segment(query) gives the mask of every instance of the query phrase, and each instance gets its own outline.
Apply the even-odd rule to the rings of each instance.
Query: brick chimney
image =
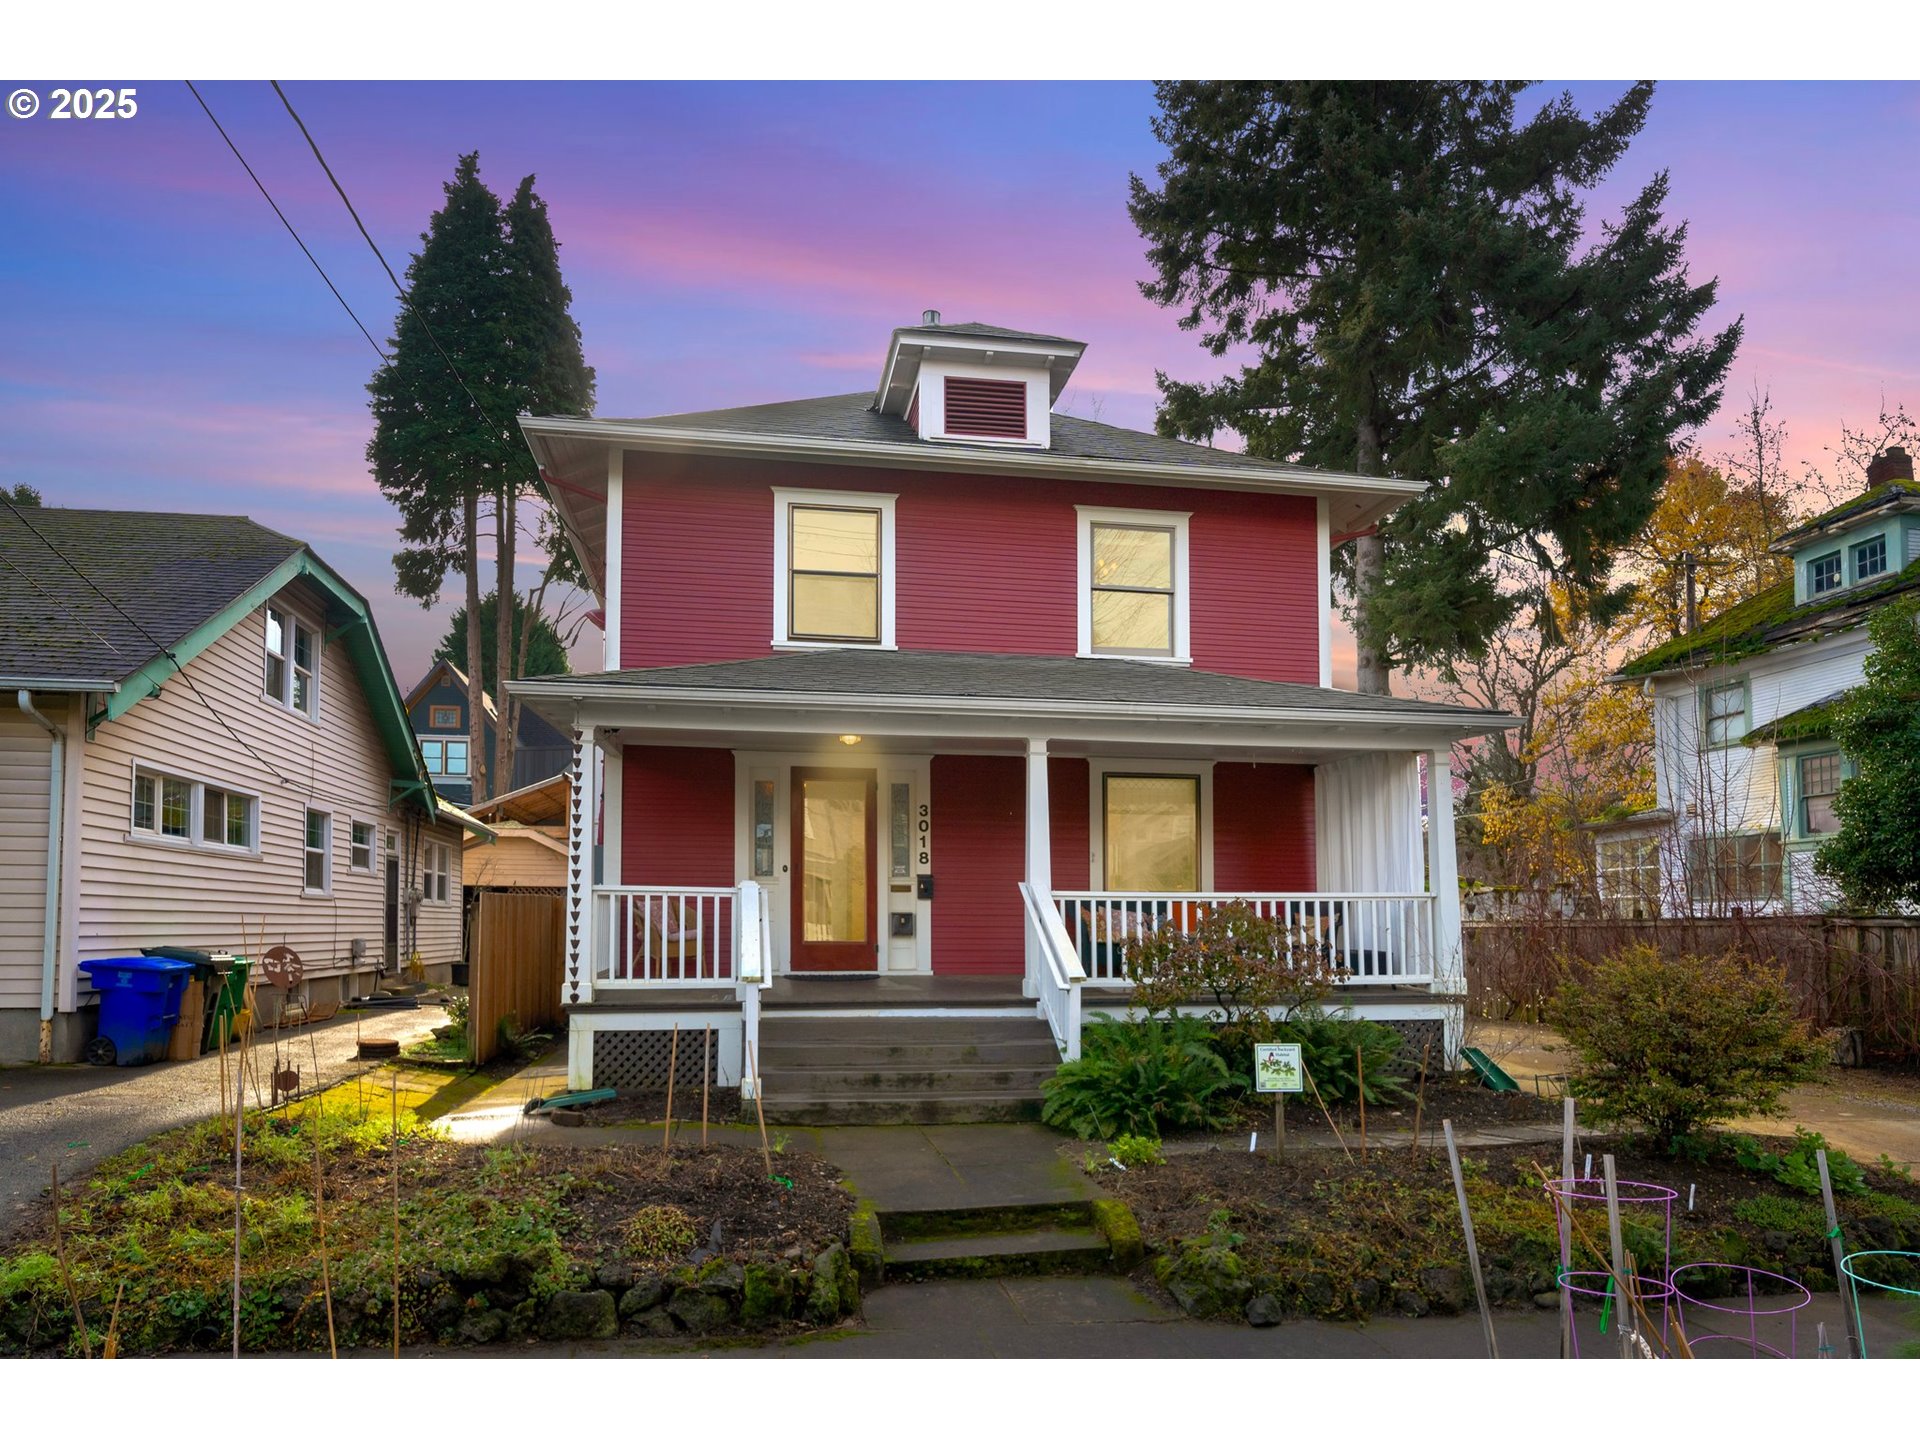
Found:
[[[1875,456],[1867,468],[1866,477],[1869,490],[1896,479],[1912,482],[1915,477],[1913,460],[1905,448],[1895,445]]]

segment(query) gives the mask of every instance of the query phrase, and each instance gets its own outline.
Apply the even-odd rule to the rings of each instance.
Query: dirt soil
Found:
[[[1557,1103],[1537,1096],[1530,1087],[1503,1093],[1489,1090],[1471,1073],[1433,1074],[1422,1097],[1415,1082],[1413,1095],[1404,1103],[1388,1106],[1368,1105],[1366,1119],[1369,1136],[1410,1136],[1418,1113],[1422,1136],[1438,1136],[1442,1119],[1451,1119],[1457,1131],[1468,1128],[1510,1129],[1520,1126],[1558,1123],[1561,1114]],[[1353,1102],[1329,1102],[1324,1112],[1312,1094],[1286,1097],[1285,1123],[1289,1134],[1331,1135],[1327,1116],[1350,1145],[1358,1142],[1360,1127],[1359,1105]],[[1239,1107],[1240,1121],[1230,1129],[1272,1131],[1272,1097],[1251,1097]]]

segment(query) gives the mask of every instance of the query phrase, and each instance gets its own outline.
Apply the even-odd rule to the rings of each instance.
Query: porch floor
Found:
[[[763,1011],[860,1008],[909,1008],[935,1006],[1032,1005],[1022,997],[1020,975],[992,976],[920,974],[848,975],[780,975],[763,995]]]

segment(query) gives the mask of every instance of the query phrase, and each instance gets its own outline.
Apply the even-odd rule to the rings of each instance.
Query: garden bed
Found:
[[[1303,1149],[1281,1158],[1223,1150],[1169,1154],[1164,1164],[1097,1170],[1099,1183],[1132,1207],[1151,1251],[1153,1278],[1185,1311],[1203,1317],[1271,1323],[1293,1316],[1362,1320],[1376,1314],[1459,1313],[1475,1303],[1445,1151],[1375,1150],[1365,1165],[1350,1161],[1337,1149]],[[1717,1147],[1711,1159],[1691,1160],[1655,1155],[1630,1140],[1611,1141],[1621,1178],[1664,1185],[1677,1192],[1672,1224],[1672,1262],[1721,1261],[1765,1267],[1817,1290],[1835,1288],[1819,1198],[1741,1166],[1730,1142]],[[1501,1306],[1553,1306],[1558,1244],[1554,1213],[1534,1166],[1559,1173],[1559,1145],[1553,1143],[1474,1149],[1462,1157],[1490,1301]],[[1898,1171],[1875,1166],[1861,1175],[1867,1193],[1839,1196],[1838,1207],[1849,1248],[1920,1250],[1920,1186]],[[1642,1273],[1664,1269],[1660,1228],[1631,1213],[1624,1232]],[[1579,1223],[1594,1242],[1605,1245],[1605,1209],[1582,1204]],[[1750,1142],[1765,1156],[1790,1156],[1794,1140]],[[1576,1247],[1574,1268],[1599,1269],[1599,1257]],[[1892,1278],[1920,1284],[1919,1273]]]
[[[1442,1120],[1452,1120],[1457,1130],[1469,1126],[1495,1129],[1558,1123],[1562,1115],[1559,1101],[1544,1099],[1530,1090],[1499,1092],[1488,1089],[1475,1075],[1464,1071],[1442,1073],[1437,1070],[1429,1078],[1423,1098],[1418,1095],[1418,1078],[1409,1083],[1407,1100],[1390,1104],[1369,1104],[1365,1110],[1369,1136],[1410,1137],[1418,1110],[1422,1135],[1438,1140]],[[1327,1116],[1350,1145],[1358,1144],[1361,1114],[1355,1101],[1330,1101],[1324,1111],[1311,1093],[1286,1097],[1285,1122],[1288,1131],[1331,1137]],[[1265,1144],[1273,1125],[1273,1096],[1249,1095],[1235,1105],[1235,1122],[1225,1134],[1238,1134],[1243,1142],[1246,1131],[1259,1130]],[[1198,1138],[1207,1132],[1185,1132],[1180,1139]]]
[[[400,1343],[484,1344],[527,1339],[606,1339],[623,1330],[651,1335],[778,1329],[833,1322],[857,1307],[858,1289],[844,1248],[854,1200],[816,1154],[780,1154],[770,1179],[757,1150],[571,1151],[462,1145],[438,1137],[403,1113],[399,1161]],[[321,1133],[334,1331],[340,1350],[391,1345],[395,1230],[391,1121],[384,1106],[368,1114],[334,1091],[323,1111],[304,1105],[248,1119],[240,1334],[243,1351],[325,1352],[329,1345],[314,1197],[314,1127]],[[129,1355],[229,1349],[234,1207],[231,1122],[212,1121],[168,1134],[104,1163],[90,1178],[62,1190],[65,1252],[95,1353],[99,1353],[118,1297],[118,1352]],[[82,1348],[55,1250],[50,1211],[0,1254],[0,1354],[76,1355]]]

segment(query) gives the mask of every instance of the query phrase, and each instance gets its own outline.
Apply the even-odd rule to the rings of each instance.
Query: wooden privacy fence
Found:
[[[556,1025],[561,1018],[563,900],[557,895],[489,892],[481,894],[476,905],[469,968],[469,1041],[472,1064],[485,1064],[498,1051],[500,1021],[511,1015],[521,1031]]]
[[[1890,1060],[1920,1062],[1920,918],[1789,915],[1644,919],[1536,917],[1464,924],[1463,947],[1470,1006],[1487,1018],[1538,1020],[1559,985],[1627,945],[1647,944],[1670,958],[1732,951],[1781,964],[1802,1016],[1818,1027],[1857,1030],[1866,1049]]]

